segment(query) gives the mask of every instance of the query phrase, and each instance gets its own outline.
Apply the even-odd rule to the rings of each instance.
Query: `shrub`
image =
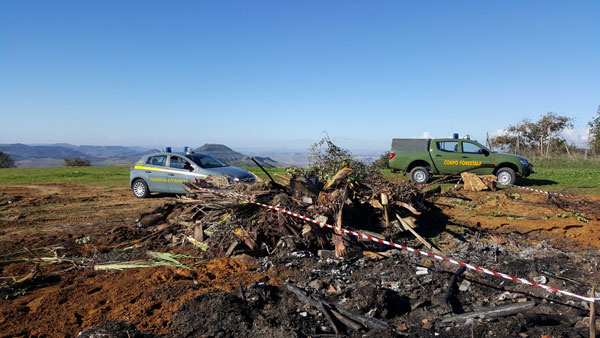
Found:
[[[388,169],[389,167],[389,158],[390,152],[388,151],[380,156],[380,158],[373,162],[373,166],[378,169]]]
[[[307,171],[316,176],[322,181],[326,181],[335,175],[341,169],[345,167],[351,168],[354,174],[352,176],[359,179],[373,174],[372,168],[361,162],[353,159],[349,150],[341,148],[334,144],[326,134],[320,141],[312,145],[308,157],[310,162],[310,166]]]
[[[11,158],[10,154],[0,151],[0,168],[11,168],[15,167],[15,163],[13,159]]]
[[[66,158],[64,159],[66,167],[67,166],[74,166],[78,167],[83,166],[89,166],[91,165],[89,160],[77,157],[78,158],[70,158],[72,159]]]

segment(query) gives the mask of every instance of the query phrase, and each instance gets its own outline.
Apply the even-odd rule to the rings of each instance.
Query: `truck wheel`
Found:
[[[148,197],[149,193],[149,191],[148,187],[146,183],[143,179],[138,179],[133,182],[132,186],[133,194],[138,198],[144,198]]]
[[[516,176],[514,170],[510,168],[506,167],[502,167],[504,168],[499,169],[496,174],[498,183],[502,185],[510,185],[514,184],[516,180]]]
[[[421,184],[426,183],[429,179],[430,176],[428,171],[426,168],[418,166],[418,167],[413,168],[411,171],[411,179],[416,183]]]

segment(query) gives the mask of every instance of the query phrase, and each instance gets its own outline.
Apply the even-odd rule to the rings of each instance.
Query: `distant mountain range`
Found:
[[[140,147],[112,146],[75,145],[64,143],[42,145],[44,144],[31,145],[21,144],[0,144],[0,151],[10,154],[18,167],[45,167],[64,166],[64,158],[84,158],[89,160],[94,165],[128,165],[136,161],[143,155],[159,151],[160,150]],[[251,166],[256,166],[249,156],[242,154],[231,149],[224,145],[218,144],[207,144],[194,150],[196,151],[206,153],[211,155],[231,165],[242,166],[246,167]],[[279,166],[277,162],[268,157],[264,157],[256,156],[255,159],[265,167],[274,167]]]
[[[94,165],[127,165],[132,163],[140,157],[148,153],[156,152],[159,150],[136,147],[112,146],[104,146],[82,145],[79,146],[62,143],[57,144],[39,145],[13,144],[0,144],[0,151],[10,154],[18,167],[39,167],[64,166],[64,158],[84,158],[89,160]]]
[[[64,143],[54,144],[0,144],[0,151],[10,154],[18,167],[49,167],[64,166],[64,158],[86,158],[94,165],[102,166],[121,165],[129,165],[136,161],[143,155],[160,151],[149,147],[75,145]],[[246,148],[263,167],[285,167],[290,166],[307,167],[308,163],[307,153],[295,152],[260,151],[252,152]],[[193,150],[211,155],[228,164],[243,167],[251,167],[256,166],[250,156],[236,151],[222,144],[206,144]],[[354,155],[354,159],[369,163],[381,156],[375,153]]]

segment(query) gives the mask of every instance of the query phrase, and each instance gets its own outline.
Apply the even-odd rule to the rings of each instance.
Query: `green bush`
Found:
[[[308,156],[310,164],[307,173],[314,175],[324,182],[328,181],[332,177],[341,169],[345,167],[352,169],[353,173],[352,177],[360,179],[375,173],[374,168],[352,158],[352,156],[349,150],[339,147],[330,140],[328,135],[316,143],[311,146]]]
[[[77,157],[78,158],[70,158],[72,159],[66,158],[64,159],[65,163],[65,165],[71,167],[76,167],[89,166],[91,165],[90,160]]]
[[[13,168],[15,167],[15,163],[13,159],[11,158],[10,154],[0,151],[0,168]]]
[[[378,169],[385,169],[389,168],[389,157],[390,153],[389,151],[381,155],[379,159],[373,162],[373,166]]]

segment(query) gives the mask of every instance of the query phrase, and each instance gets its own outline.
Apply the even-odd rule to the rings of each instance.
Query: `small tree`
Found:
[[[11,168],[16,167],[15,164],[14,160],[11,158],[10,154],[0,151],[0,168]]]
[[[573,127],[573,118],[559,115],[549,112],[534,123],[530,119],[525,119],[515,125],[509,126],[504,134],[494,138],[490,142],[492,147],[517,153],[530,152],[535,151],[547,156],[552,148],[554,152],[561,152],[562,147],[557,149],[558,146],[562,145],[566,142],[563,138],[559,136],[564,129]]]
[[[352,169],[355,177],[361,178],[366,176],[370,173],[370,169],[363,163],[352,159],[350,151],[339,147],[332,142],[326,133],[325,136],[318,142],[312,145],[308,156],[310,164],[308,171],[316,176],[320,179],[326,181],[337,173],[342,168],[347,167]]]
[[[600,151],[600,104],[597,111],[597,117],[588,123],[589,128],[589,138],[588,142],[590,150],[595,154],[598,154]]]
[[[70,158],[72,159],[66,158],[64,159],[66,167],[67,166],[78,166],[76,167],[85,166],[89,166],[91,165],[89,160],[77,157],[78,158]]]

